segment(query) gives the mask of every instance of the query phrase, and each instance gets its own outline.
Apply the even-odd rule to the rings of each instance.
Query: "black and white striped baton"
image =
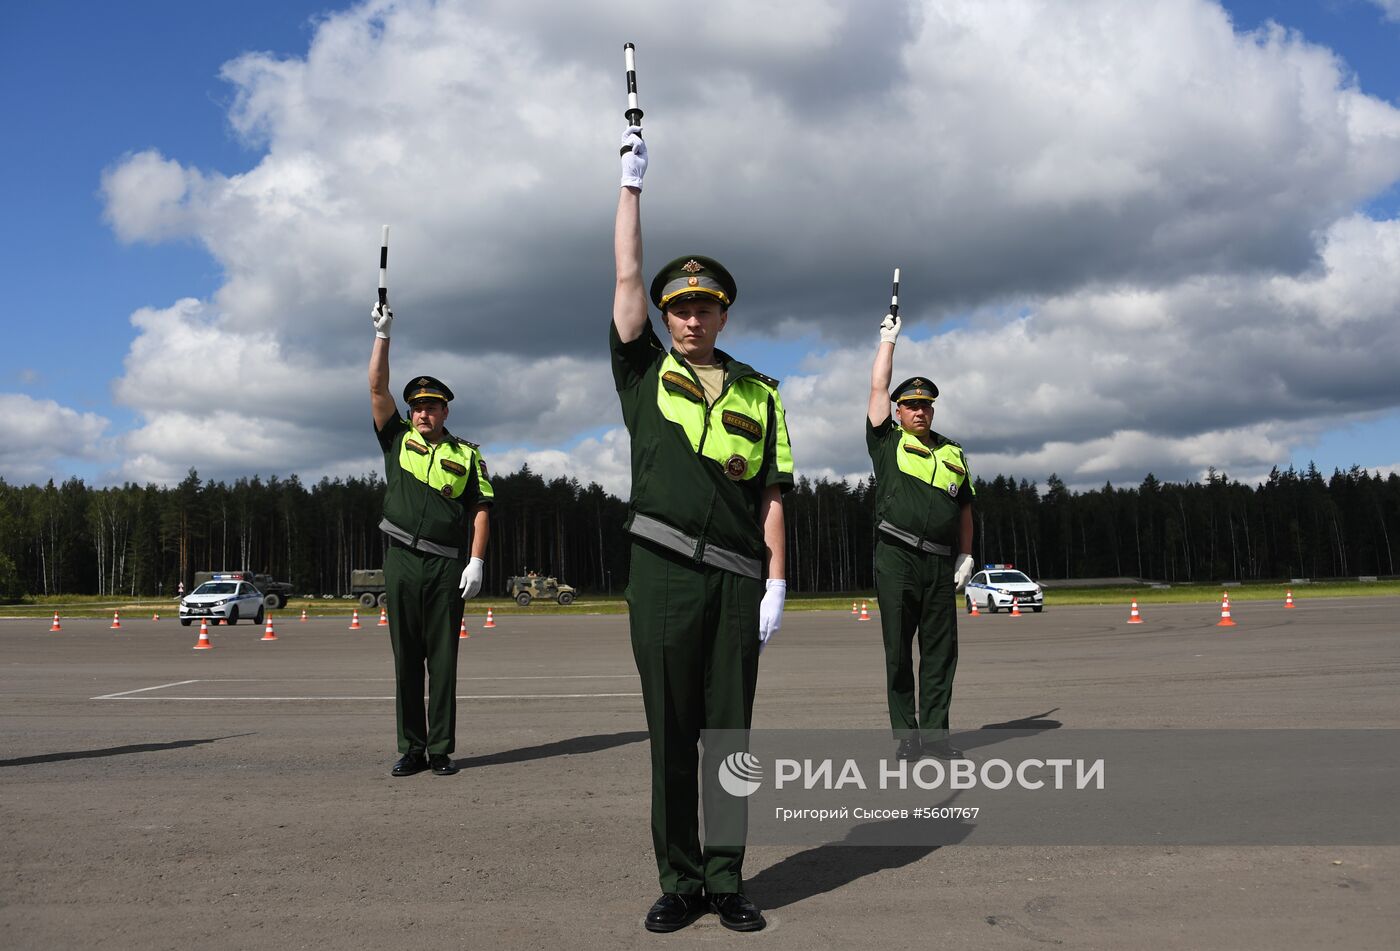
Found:
[[[889,314],[897,318],[899,311],[899,300],[900,268],[895,268],[893,277],[892,294]]]
[[[389,224],[382,225],[382,232],[379,271],[378,300],[381,308],[387,305],[387,269]]]
[[[635,63],[634,57],[635,49],[634,44],[629,42],[624,45],[624,55],[628,101],[628,108],[623,112],[629,126],[640,126],[643,113],[638,104]],[[620,154],[625,154],[632,149],[630,144],[621,147]]]

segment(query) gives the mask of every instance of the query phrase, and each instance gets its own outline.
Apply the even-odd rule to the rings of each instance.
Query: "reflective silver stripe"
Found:
[[[384,517],[378,527],[386,534],[402,542],[409,547],[427,553],[455,559],[461,557],[461,549],[445,546],[420,538],[415,541],[412,534],[402,529]]]
[[[878,527],[882,531],[917,549],[946,557],[951,556],[952,550],[950,546],[935,543],[921,539],[916,535],[899,528],[886,520],[882,520]]]
[[[656,543],[663,547],[693,559],[697,557],[702,563],[756,579],[762,579],[762,567],[758,559],[751,558],[714,546],[703,546],[700,541],[657,519],[639,513],[634,515],[630,528],[632,534]]]

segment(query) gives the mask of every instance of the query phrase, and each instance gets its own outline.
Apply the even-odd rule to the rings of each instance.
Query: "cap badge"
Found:
[[[697,273],[703,269],[703,266],[693,259],[690,259],[681,269],[691,274]]]
[[[698,278],[693,276],[687,279],[688,286],[693,287],[698,286]]]
[[[748,467],[748,462],[746,458],[738,454],[734,454],[727,461],[724,467],[726,475],[732,480],[737,481],[743,478],[747,471]]]
[[[415,385],[420,386],[428,386],[430,383],[429,379],[425,377],[421,377],[416,381]]]

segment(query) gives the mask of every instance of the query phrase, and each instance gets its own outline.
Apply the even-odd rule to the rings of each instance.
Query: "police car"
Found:
[[[979,610],[994,613],[1002,609],[1010,610],[1014,597],[1020,608],[1040,613],[1043,608],[1043,593],[1041,587],[1011,564],[987,564],[969,580],[965,588],[966,609],[970,614],[975,603]]]
[[[238,573],[215,573],[210,581],[204,582],[180,600],[180,623],[188,627],[194,619],[207,618],[212,620],[225,619],[229,625],[236,624],[240,618],[252,618],[255,624],[262,624],[264,620],[264,594]]]

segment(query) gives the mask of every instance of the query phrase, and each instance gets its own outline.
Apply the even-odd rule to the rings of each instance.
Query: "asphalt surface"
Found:
[[[391,657],[384,628],[347,631],[348,618],[276,619],[277,642],[252,625],[212,629],[213,650],[192,651],[198,631],[167,620],[71,620],[52,633],[47,619],[0,621],[0,930],[7,948],[614,948],[727,944],[805,949],[896,945],[972,948],[1395,948],[1400,930],[1400,847],[751,847],[746,863],[747,890],[771,921],[761,934],[731,935],[712,914],[669,937],[645,933],[640,919],[658,892],[648,830],[648,746],[624,617],[501,617],[491,631],[472,615],[460,662],[458,776],[389,777],[394,751]],[[1004,723],[1053,728],[1400,728],[1400,598],[1234,604],[1235,628],[1216,628],[1217,611],[1197,605],[1155,606],[1130,628],[1127,607],[1051,607],[1041,615],[961,618],[961,656],[952,715],[954,731]],[[762,661],[754,726],[880,728],[886,724],[879,626],[842,613],[791,613]]]

